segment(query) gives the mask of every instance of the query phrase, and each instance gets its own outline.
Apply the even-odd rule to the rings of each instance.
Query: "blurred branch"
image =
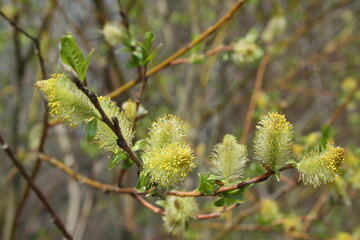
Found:
[[[47,27],[52,15],[52,13],[56,5],[55,1],[50,1],[49,9],[47,10],[46,15],[44,19],[43,24],[38,34],[38,37],[34,37],[24,30],[13,21],[9,18],[0,10],[0,15],[13,26],[16,30],[24,35],[34,43],[35,48],[35,52],[37,56],[39,63],[41,71],[41,78],[44,79],[46,78],[46,73],[43,56],[42,55],[39,38],[41,34]],[[23,193],[17,206],[13,220],[11,224],[11,230],[10,239],[14,239],[16,230],[16,224],[20,216],[23,209],[25,203],[28,197],[30,189],[30,185],[27,185]],[[47,135],[49,125],[48,124],[48,108],[45,100],[43,100],[45,106],[42,123],[42,131],[40,136],[40,140],[38,148],[38,152],[43,152],[44,147]],[[33,167],[31,174],[31,180],[34,181],[39,170],[41,161],[37,159]],[[28,55],[30,56],[30,52]]]
[[[233,230],[238,231],[258,231],[262,232],[273,233],[279,235],[280,235],[286,238],[299,239],[307,240],[314,239],[319,239],[312,235],[298,231],[279,232],[275,230],[274,230],[273,226],[265,226],[254,224],[237,224],[233,229]],[[214,223],[194,223],[191,227],[205,229],[210,229],[220,231],[225,227],[222,223],[218,223],[212,222]]]
[[[360,39],[360,33],[356,33],[358,34],[351,35],[332,45],[331,46],[332,42],[328,43],[329,44],[325,46],[322,51],[311,56],[301,61],[297,66],[297,67],[292,70],[285,75],[285,77],[277,81],[276,82],[273,86],[282,87],[282,86],[286,86],[288,82],[296,76],[302,69],[306,67],[314,64],[324,59],[337,51],[343,47],[347,46],[350,43],[359,39]]]
[[[137,192],[136,189],[132,188],[119,188],[118,186],[105,184],[90,179],[76,172],[66,165],[60,161],[54,158],[49,156],[42,153],[38,155],[41,160],[46,162],[54,166],[67,174],[82,184],[85,184],[95,189],[101,190],[104,192],[110,192],[130,194],[147,194],[147,192],[141,193]]]
[[[67,231],[59,218],[54,210],[48,202],[45,197],[40,190],[33,182],[31,178],[27,173],[23,166],[22,165],[17,159],[12,151],[4,140],[0,134],[0,145],[9,158],[11,159],[13,163],[18,169],[20,173],[24,178],[27,182],[30,187],[34,192],[38,198],[42,203],[53,219],[54,223],[66,239],[72,240],[73,238]]]
[[[316,203],[315,203],[310,211],[307,215],[308,216],[310,216],[310,218],[306,218],[303,223],[302,226],[301,232],[305,233],[308,232],[309,228],[310,228],[313,221],[316,220],[319,213],[322,208],[327,201],[329,197],[329,193],[325,192],[323,192],[318,199]]]
[[[1,11],[0,10],[0,15],[10,24],[19,32],[23,34],[32,41],[33,41],[36,49],[36,53],[38,57],[40,66],[41,68],[42,75],[45,79],[46,74],[44,65],[44,61],[41,52],[39,40],[28,33],[16,24],[16,22],[15,22],[9,18]]]
[[[238,206],[240,205],[236,203],[228,207],[222,207],[224,208],[220,211],[212,213],[206,214],[200,214],[195,217],[196,219],[201,220],[217,218],[221,216],[221,214],[227,211],[229,211],[233,209]]]
[[[344,102],[337,107],[328,121],[327,124],[328,125],[330,126],[334,124],[335,122],[344,111],[349,103],[351,102],[356,93],[360,87],[360,78],[359,80],[358,78],[356,87],[350,91],[350,92],[347,96]]]
[[[204,54],[197,54],[196,57],[201,58],[199,59],[212,56],[222,51],[233,51],[233,46],[221,45],[217,47],[208,51]],[[186,58],[179,58],[172,61],[171,61],[170,65],[185,64],[192,64],[193,59],[192,57],[188,57]]]
[[[132,196],[141,203],[141,204],[155,213],[159,214],[163,216],[167,215],[166,214],[165,211],[160,208],[157,207],[153,205],[144,199],[140,196],[136,194],[131,194],[131,196]]]
[[[243,132],[240,141],[241,145],[242,144],[246,143],[248,135],[250,130],[253,117],[253,115],[256,105],[259,93],[261,89],[265,71],[269,61],[269,55],[265,54],[260,63],[257,73],[255,81],[255,85],[254,89],[249,105],[248,110],[246,114],[245,120],[243,128]]]
[[[247,1],[245,0],[238,0],[233,6],[226,14],[213,25],[205,31],[198,37],[163,61],[151,69],[146,73],[146,76],[150,76],[156,73],[166,67],[170,65],[172,61],[180,57],[213,33],[219,28],[226,22],[230,20],[234,15],[237,10]],[[140,83],[140,79],[135,79],[106,95],[112,98],[117,97],[125,91]]]

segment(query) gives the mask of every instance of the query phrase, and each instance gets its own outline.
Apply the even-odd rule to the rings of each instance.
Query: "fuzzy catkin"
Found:
[[[264,165],[272,169],[276,169],[286,162],[289,155],[292,144],[293,134],[293,125],[285,120],[285,116],[277,113],[270,113],[266,115],[261,117],[260,120],[259,125],[256,126],[257,130],[255,134],[254,146],[255,154],[255,158],[261,162]]]
[[[193,162],[194,158],[193,151],[184,141],[184,133],[182,121],[178,118],[172,115],[166,115],[159,118],[153,123],[149,133],[148,144],[144,150],[142,157],[143,159],[143,170],[141,174],[150,176],[150,181],[162,187],[168,187],[173,186],[183,181],[188,174],[196,166]]]
[[[303,181],[305,185],[310,184],[316,187],[324,183],[330,183],[334,181],[336,176],[340,173],[340,167],[344,162],[344,158],[345,152],[343,148],[334,146],[330,143],[327,143],[325,149],[313,149],[307,152],[302,156],[302,160],[297,164],[297,168],[300,173],[300,179],[298,179]]]
[[[210,156],[211,162],[213,166],[212,171],[223,180],[227,183],[241,178],[243,174],[245,165],[248,160],[246,146],[238,144],[236,138],[232,135],[228,134],[224,136],[222,143],[218,144],[214,147],[213,151]]]

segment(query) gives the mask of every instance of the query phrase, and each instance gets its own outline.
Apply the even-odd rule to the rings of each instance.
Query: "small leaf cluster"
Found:
[[[123,41],[127,49],[126,51],[131,53],[131,59],[126,66],[130,67],[145,66],[156,57],[160,49],[161,45],[158,45],[153,51],[152,49],[153,43],[155,39],[154,33],[152,32],[146,32],[144,35],[144,41],[143,43],[139,41],[131,40],[131,38],[130,37],[127,41]]]
[[[61,38],[60,45],[60,51],[59,49],[60,56],[60,60],[65,70],[71,72],[78,77],[81,81],[85,81],[86,74],[94,49],[90,52],[86,58],[84,56],[81,50],[76,41],[76,39],[71,33],[67,33]]]

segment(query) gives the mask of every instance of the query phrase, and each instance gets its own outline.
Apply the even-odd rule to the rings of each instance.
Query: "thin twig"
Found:
[[[224,23],[232,19],[236,11],[241,7],[242,7],[246,0],[238,0],[232,7],[228,12],[213,25],[206,30],[198,37],[192,41],[160,63],[151,69],[146,73],[146,76],[150,76],[165,68],[170,65],[172,61],[178,58],[190,50],[221,27]],[[117,97],[125,91],[140,83],[140,79],[135,79],[106,95],[112,98]]]
[[[76,172],[58,160],[47,155],[40,153],[39,156],[40,159],[47,162],[61,170],[81,183],[85,184],[93,188],[100,189],[100,190],[113,192],[125,194],[133,194],[135,193],[141,195],[146,194],[154,189],[151,189],[145,192],[139,193],[133,188],[120,188],[116,186],[102,183],[92,180]],[[181,197],[197,197],[214,196],[220,193],[237,189],[243,188],[251,184],[256,184],[267,180],[271,176],[275,174],[275,172],[271,170],[249,180],[245,181],[229,186],[221,187],[214,192],[214,194],[206,195],[196,190],[191,191],[187,192],[183,192],[174,190],[169,191],[167,194]],[[279,169],[279,172],[294,168],[294,165],[289,164]]]
[[[293,231],[283,232],[275,231],[274,228],[276,226],[265,226],[254,224],[238,224],[232,229],[235,231],[242,231],[240,232],[249,231],[254,231],[261,232],[274,233],[278,235],[281,235],[287,239],[287,238],[308,240],[313,239],[318,239],[318,238],[312,235],[305,233],[297,231]],[[219,231],[223,229],[224,227],[225,226],[221,223],[217,223],[214,222],[210,223],[194,223],[192,227],[197,228],[206,229],[210,229]]]
[[[327,192],[323,192],[320,196],[317,201],[313,206],[309,213],[306,215],[312,217],[310,218],[305,219],[302,225],[302,227],[301,232],[306,233],[309,229],[310,228],[313,221],[316,220],[319,213],[322,208],[327,201],[329,197],[329,193]]]
[[[33,41],[35,46],[39,61],[42,73],[42,76],[46,76],[45,70],[43,56],[42,58],[41,52],[39,40],[28,33],[18,26],[14,21],[9,18],[1,11],[0,10],[0,15],[14,27],[17,31],[22,33],[23,34],[32,41]]]
[[[344,102],[337,107],[328,121],[327,124],[329,126],[333,125],[335,122],[343,112],[346,108],[347,106],[352,100],[356,93],[360,87],[360,78],[359,80],[358,78],[356,87],[350,91],[350,92],[346,98]]]
[[[133,162],[140,168],[142,167],[142,163],[132,150],[131,148],[122,134],[121,129],[118,122],[116,118],[112,118],[113,120],[112,122],[102,108],[100,104],[96,95],[91,91],[82,83],[78,77],[72,75],[71,79],[76,85],[78,88],[80,90],[86,95],[100,114],[102,118],[101,120],[115,133],[118,138],[117,141],[117,145],[125,151],[126,151]]]
[[[126,194],[147,194],[147,192],[141,193],[137,192],[136,189],[132,188],[119,188],[118,186],[101,183],[97,181],[93,180],[90,179],[76,172],[66,165],[60,161],[54,158],[42,153],[38,155],[41,160],[46,162],[54,166],[64,172],[68,175],[76,180],[81,184],[85,184],[95,189],[97,189],[106,192],[112,192]]]
[[[144,199],[140,196],[136,194],[132,194],[131,196],[132,196],[141,203],[141,204],[155,213],[159,214],[163,216],[167,215],[166,214],[164,210],[155,206]]]
[[[38,198],[42,203],[53,219],[54,223],[66,239],[72,240],[73,238],[68,232],[59,218],[56,213],[40,190],[33,182],[31,178],[27,173],[22,164],[18,161],[13,152],[9,147],[7,143],[4,140],[0,134],[0,144],[3,149],[7,155],[12,161],[13,163],[18,169],[20,173],[25,179],[30,187],[34,192]]]
[[[195,216],[196,219],[201,220],[217,218],[221,216],[222,214],[223,213],[229,211],[233,209],[239,205],[240,204],[236,203],[228,207],[224,207],[221,211],[216,212],[207,214],[200,214]]]
[[[221,45],[208,51],[204,54],[198,54],[197,57],[201,58],[199,59],[212,56],[222,51],[232,51],[234,50],[232,46],[222,45]],[[188,57],[186,58],[180,58],[173,60],[170,64],[170,65],[185,64],[191,64],[193,59],[192,57]]]
[[[251,124],[257,101],[260,90],[261,89],[265,71],[269,61],[269,56],[267,53],[262,59],[259,66],[256,77],[254,90],[250,101],[244,124],[243,131],[240,141],[242,144],[246,143],[247,138],[251,127]]]

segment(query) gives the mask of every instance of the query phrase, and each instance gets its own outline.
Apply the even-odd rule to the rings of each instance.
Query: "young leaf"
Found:
[[[97,119],[95,118],[91,120],[86,126],[86,137],[88,142],[92,142],[93,141],[97,131]]]
[[[326,146],[327,143],[331,137],[331,130],[329,125],[324,125],[321,130],[321,135],[322,133],[321,140],[320,138],[321,144],[322,146]]]
[[[150,181],[151,176],[150,176],[147,174],[140,174],[140,176],[137,183],[136,188],[139,192],[144,192],[148,190],[152,187],[153,187],[153,185]]]
[[[230,199],[236,200],[238,202],[243,202],[244,200],[244,190],[242,189],[238,189],[236,190],[235,190],[227,192],[223,192],[222,195],[227,198]]]
[[[137,141],[132,148],[132,149],[134,152],[137,151],[141,150],[145,147],[146,147],[148,143],[147,140],[143,139],[138,141]]]
[[[154,39],[155,39],[154,34],[153,32],[146,32],[144,36],[144,48],[146,52],[150,52]]]
[[[61,61],[65,66],[71,68],[66,70],[71,71],[78,76],[78,78],[82,81],[84,81],[86,74],[87,69],[93,52],[93,50],[91,51],[86,59],[84,59],[84,56],[76,41],[75,37],[70,33],[66,33],[61,39],[60,44],[60,48],[59,53]]]
[[[121,154],[114,154],[111,159],[109,163],[109,167],[108,165],[109,169],[110,169],[114,168],[118,163],[126,157],[126,154],[123,152],[119,153]]]
[[[163,44],[159,44],[157,48],[152,52],[151,52],[147,58],[145,60],[145,64],[146,64],[154,59],[157,55],[162,45]]]
[[[214,201],[213,205],[214,203],[214,206],[219,207],[221,207],[225,205],[225,199],[226,198],[222,197],[220,198],[215,201]]]
[[[215,180],[213,180],[209,179],[210,174],[208,173],[204,174],[199,174],[200,182],[199,181],[198,191],[206,195],[211,194],[218,188],[218,186],[215,182]]]
[[[133,166],[134,162],[126,155],[123,161],[123,163],[121,167],[121,169],[127,170],[131,168]]]

